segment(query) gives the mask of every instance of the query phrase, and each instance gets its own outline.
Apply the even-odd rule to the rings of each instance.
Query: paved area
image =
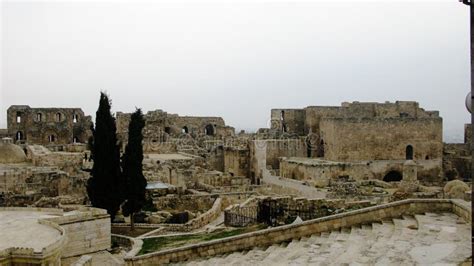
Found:
[[[146,154],[146,158],[156,161],[157,160],[163,161],[172,160],[192,160],[193,158],[189,156],[181,155],[183,154],[179,154],[175,153],[177,154]]]
[[[408,216],[398,219],[394,219],[368,225],[356,226],[336,231],[328,232],[298,240],[294,240],[288,244],[275,245],[265,248],[256,247],[250,251],[236,252],[216,257],[189,262],[185,265],[457,265],[467,260],[472,255],[471,242],[471,232],[470,225],[465,223],[457,216],[451,213],[436,214],[428,213],[424,215]]]
[[[306,185],[305,185],[301,182],[294,180],[277,176],[273,176],[268,173],[269,174],[264,175],[263,179],[262,179],[264,183],[271,184],[292,189],[296,190],[300,192],[302,197],[310,198],[325,198],[327,194],[323,191],[318,190],[317,188]]]
[[[12,247],[16,247],[33,248],[34,250],[39,252],[43,248],[59,240],[60,238],[60,232],[52,227],[38,223],[39,218],[55,217],[44,212],[26,211],[0,211],[0,251]]]

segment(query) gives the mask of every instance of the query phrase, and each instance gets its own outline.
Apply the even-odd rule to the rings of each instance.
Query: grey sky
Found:
[[[198,4],[165,2],[155,3],[105,2],[101,3],[41,2],[2,2],[2,34],[0,127],[6,127],[6,109],[13,104],[27,104],[33,107],[81,107],[88,114],[95,115],[100,89],[106,90],[112,98],[114,111],[133,111],[136,105],[146,111],[158,109],[182,115],[199,115],[222,116],[228,124],[237,128],[254,129],[267,126],[271,108],[299,108],[311,105],[338,105],[344,101],[375,101],[416,100],[427,110],[439,110],[444,119],[445,141],[462,141],[464,124],[471,120],[464,106],[464,99],[469,89],[469,19],[468,8],[454,0],[432,2],[309,2],[223,3],[211,2]]]

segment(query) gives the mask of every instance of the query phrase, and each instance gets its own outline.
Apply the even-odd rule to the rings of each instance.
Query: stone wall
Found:
[[[359,119],[324,118],[320,123],[321,131],[321,137],[324,142],[324,156],[325,160],[344,161],[377,160],[403,160],[407,158],[408,149],[411,145],[414,160],[435,159],[441,159],[443,146],[442,139],[442,122],[441,118],[433,118],[415,119],[411,118]]]
[[[224,172],[228,172],[235,176],[249,177],[249,173],[250,163],[249,164],[250,157],[250,153],[249,149],[241,149],[229,147],[225,147],[224,150]]]
[[[19,211],[23,212],[28,211],[39,211],[55,215],[55,217],[45,218],[38,220],[38,223],[53,227],[62,233],[59,240],[44,248],[39,252],[33,252],[33,249],[18,248],[14,247],[5,250],[0,253],[0,264],[5,265],[61,265],[60,259],[92,253],[110,249],[111,245],[110,226],[110,217],[105,210],[100,209],[83,207],[71,213],[64,213],[59,209],[35,208],[0,208],[0,211]]]
[[[250,186],[250,179],[242,176],[233,176],[227,173],[223,173],[218,171],[207,171],[203,173],[200,173],[194,176],[194,180],[199,183],[209,185],[215,188],[221,189],[223,187],[237,187],[239,186],[246,187]]]
[[[76,179],[68,177],[67,173],[61,171],[56,168],[46,167],[18,167],[12,166],[10,167],[0,169],[0,192],[5,193],[9,192],[10,193],[23,195],[27,194],[38,193],[38,196],[47,196],[52,197],[71,194],[77,192],[77,188],[74,184]]]
[[[44,219],[57,224],[65,230],[67,242],[62,251],[62,257],[64,258],[76,256],[109,249],[111,246],[111,230],[110,217],[105,210],[93,208],[82,208],[75,214]]]
[[[335,180],[343,176],[347,176],[355,180],[365,180],[374,179],[383,180],[386,175],[391,171],[395,171],[401,174],[403,173],[403,165],[406,160],[393,160],[371,161],[347,162],[325,161],[325,160],[302,158],[282,158],[280,165],[280,176],[297,180],[310,181],[314,185],[318,187],[325,187],[329,184],[330,180]],[[418,167],[418,180],[429,182],[442,182],[441,165],[443,163],[439,160],[416,160]]]
[[[24,105],[13,105],[8,108],[7,113],[7,124],[9,134],[17,141],[21,143],[38,144],[46,145],[51,144],[55,145],[60,144],[68,144],[77,142],[82,143],[87,143],[88,139],[91,134],[90,128],[92,121],[90,116],[85,116],[84,112],[79,108],[34,108]]]
[[[294,133],[301,134],[305,129],[305,125],[304,121],[305,117],[305,111],[301,109],[271,109],[271,128],[278,130],[285,133]]]
[[[280,167],[280,157],[306,157],[306,147],[304,139],[300,138],[296,139],[291,139],[273,139],[255,140],[250,143],[250,177],[256,177],[261,178],[260,169],[265,168],[278,170]]]
[[[448,180],[457,179],[470,180],[472,176],[472,157],[469,145],[462,143],[453,143],[449,144],[443,144],[443,169],[444,175]]]
[[[143,130],[144,140],[145,143],[149,142],[153,143],[166,142],[170,140],[170,138],[185,135],[189,135],[193,137],[204,136],[217,137],[234,136],[234,128],[226,126],[224,120],[220,117],[204,117],[182,116],[175,114],[169,114],[161,110],[148,111],[144,116],[145,120],[145,126]],[[131,115],[130,113],[117,112],[116,117],[118,139],[125,145],[127,141],[128,127]]]
[[[221,198],[217,198],[214,202],[211,208],[202,214],[189,221],[184,224],[162,224],[162,226],[170,231],[181,232],[187,232],[201,228],[207,225],[211,222],[218,218],[221,213],[223,205]]]
[[[409,117],[417,119],[420,118],[434,118],[439,116],[438,111],[426,111],[418,106],[418,102],[406,101],[398,101],[393,103],[389,102],[382,103],[368,102],[362,102],[342,103],[341,106],[310,106],[300,109],[271,109],[271,129],[278,131],[296,134],[302,136],[306,135],[310,133],[319,134],[319,124],[322,118],[341,118],[345,119],[358,118],[365,118],[369,119],[382,118],[394,118]],[[285,129],[283,125],[287,125]]]
[[[191,210],[195,212],[199,211],[204,212],[210,209],[216,199],[209,196],[208,197],[200,196],[197,197],[193,195],[180,195],[178,196],[169,196],[154,198],[153,201],[155,206],[158,210],[169,211],[180,211]]]

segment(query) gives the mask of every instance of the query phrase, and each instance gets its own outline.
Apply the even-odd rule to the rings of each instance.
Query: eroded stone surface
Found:
[[[33,248],[35,252],[40,252],[41,249],[59,240],[61,236],[59,231],[51,226],[40,224],[38,223],[38,219],[44,218],[55,217],[55,215],[50,215],[44,212],[26,211],[0,211],[0,230],[1,234],[0,241],[0,251],[12,247],[16,247]]]

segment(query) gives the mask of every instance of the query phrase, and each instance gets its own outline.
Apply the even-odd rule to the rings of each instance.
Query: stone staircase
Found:
[[[454,213],[425,213],[424,215],[406,216],[374,223],[361,225],[334,231],[326,232],[308,237],[294,240],[288,243],[275,244],[268,247],[256,247],[250,250],[190,261],[179,265],[350,265],[404,265],[423,264],[427,265],[440,264],[457,265],[467,260],[472,255],[471,242],[471,225],[466,223]]]

